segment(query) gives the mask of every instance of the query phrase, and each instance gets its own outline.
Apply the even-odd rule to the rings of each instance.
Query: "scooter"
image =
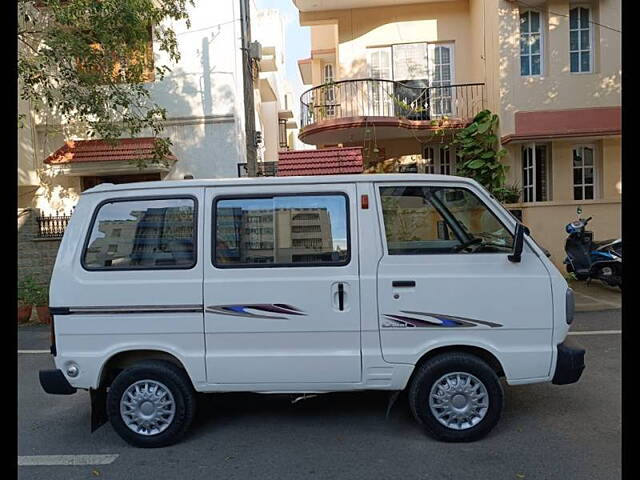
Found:
[[[565,251],[567,255],[564,261],[568,272],[574,274],[578,280],[590,281],[595,278],[611,286],[616,286],[622,289],[622,239],[599,241],[593,241],[593,232],[585,229],[592,217],[585,219],[581,218],[566,225],[565,229],[569,235],[565,243]],[[580,206],[577,211],[579,216],[582,212]]]

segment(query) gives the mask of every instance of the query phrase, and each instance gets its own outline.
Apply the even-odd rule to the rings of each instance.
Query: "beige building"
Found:
[[[331,146],[361,146],[368,169],[451,174],[456,172],[454,151],[441,147],[480,110],[487,108],[500,116],[500,142],[508,152],[503,161],[509,166],[507,185],[516,185],[521,191],[519,202],[510,205],[532,229],[536,239],[551,252],[553,261],[559,266],[564,258],[564,225],[576,218],[576,206],[581,206],[585,215],[594,217],[591,224],[597,240],[621,235],[621,114],[621,35],[620,0],[567,1],[451,0],[447,1],[377,0],[293,0],[299,11],[299,24],[311,27],[311,56],[298,62],[303,82],[311,88],[301,96],[300,141],[321,148]],[[436,123],[444,127],[445,135],[433,135]]]

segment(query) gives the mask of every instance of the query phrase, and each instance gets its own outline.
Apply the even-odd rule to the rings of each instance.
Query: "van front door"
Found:
[[[270,389],[287,389],[286,382],[306,383],[311,390],[320,384],[357,383],[361,378],[359,276],[356,226],[355,185],[304,186],[252,186],[249,193],[238,194],[238,187],[211,188],[206,193],[208,250],[204,278],[206,361],[208,384],[235,384],[235,388],[255,389],[255,383]]]
[[[485,192],[448,181],[437,183],[412,182],[380,184],[376,185],[380,227],[383,233],[384,253],[378,265],[377,284],[380,331],[384,360],[394,363],[415,363],[423,353],[439,346],[472,345],[499,354],[509,379],[533,379],[547,376],[551,367],[553,315],[549,273],[536,253],[526,244],[520,263],[511,263],[507,257],[513,249],[513,236],[504,213],[490,208],[491,202]]]

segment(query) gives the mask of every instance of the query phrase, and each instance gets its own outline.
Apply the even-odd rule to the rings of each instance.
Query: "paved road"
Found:
[[[51,356],[43,354],[19,354],[19,421],[18,454],[24,461],[39,459],[38,455],[118,455],[110,464],[102,465],[64,466],[18,466],[18,476],[22,479],[184,479],[335,479],[485,479],[590,479],[621,479],[620,453],[621,449],[621,334],[599,334],[572,336],[572,341],[587,348],[587,368],[578,384],[566,386],[538,385],[505,387],[505,408],[501,421],[488,437],[472,444],[447,444],[437,442],[426,436],[410,415],[406,398],[400,397],[386,420],[387,394],[378,392],[327,394],[291,404],[291,397],[248,394],[226,394],[201,397],[195,425],[180,444],[159,450],[136,449],[125,444],[107,424],[93,434],[89,433],[90,414],[88,394],[83,391],[71,396],[46,395],[37,383],[37,370],[53,366]],[[620,310],[577,314],[572,331],[621,330]],[[19,350],[46,349],[49,335],[43,327],[20,327],[19,332]],[[99,461],[100,457],[91,457],[89,461]]]

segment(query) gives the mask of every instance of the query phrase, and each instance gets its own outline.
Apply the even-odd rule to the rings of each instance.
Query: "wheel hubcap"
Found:
[[[122,395],[120,405],[121,418],[132,431],[142,435],[156,435],[167,429],[172,422],[175,415],[175,402],[171,391],[163,384],[155,380],[141,380],[131,385]]]
[[[459,430],[465,430],[478,424],[486,415],[489,405],[489,396],[485,386],[478,378],[470,374],[462,372],[444,374],[439,380],[434,383],[429,395],[429,405],[431,412],[440,423],[448,428]]]

